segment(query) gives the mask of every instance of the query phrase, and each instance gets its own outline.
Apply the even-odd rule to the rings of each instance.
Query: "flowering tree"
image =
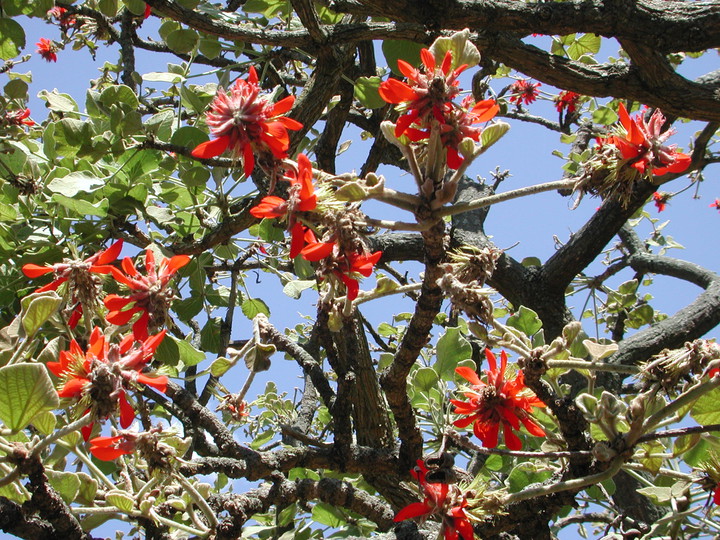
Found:
[[[5,76],[0,104],[0,295],[0,529],[21,538],[93,538],[125,520],[125,530],[149,538],[542,538],[563,534],[603,534],[608,538],[716,536],[720,498],[720,347],[706,335],[720,322],[720,275],[666,253],[673,244],[654,215],[713,170],[720,117],[720,76],[716,70],[692,81],[680,75],[687,62],[720,45],[718,0],[681,1],[361,0],[81,0],[70,2],[9,0],[0,8],[0,72]],[[540,192],[597,209],[549,258],[517,260],[493,243],[488,217],[505,200],[537,197]],[[526,123],[543,127],[562,147],[562,179],[506,190],[508,171],[473,180],[480,163],[492,163],[495,143]],[[59,70],[69,49],[95,51],[104,46],[118,52],[88,88],[82,105],[66,93],[36,88],[21,66],[34,53]],[[653,275],[688,281],[704,289],[670,317],[652,306]],[[313,298],[307,318],[271,314],[269,300],[285,293],[289,301]],[[702,122],[689,147],[680,150],[673,125],[686,119]],[[26,43],[27,17],[46,20],[48,33],[33,46]],[[338,169],[343,136],[354,139],[352,172]],[[598,53],[613,37],[622,47],[619,60]],[[139,56],[156,59],[157,71],[142,73],[135,65]],[[46,101],[47,112],[28,109],[30,93]],[[293,398],[284,390],[293,376],[304,382]],[[251,384],[260,371],[269,375],[265,390]]]

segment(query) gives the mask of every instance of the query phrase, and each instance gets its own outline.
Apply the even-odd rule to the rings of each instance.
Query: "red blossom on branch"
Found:
[[[142,340],[137,340],[135,335],[128,335],[119,345],[111,344],[97,326],[91,334],[87,351],[83,351],[79,344],[73,338],[68,350],[60,351],[58,362],[47,362],[47,367],[60,381],[59,397],[75,400],[79,409],[85,414],[92,412],[95,419],[104,419],[119,410],[120,422],[121,427],[126,428],[131,424],[135,416],[135,411],[126,399],[126,391],[138,384],[143,384],[165,393],[168,381],[166,376],[150,376],[142,372],[152,357],[165,335],[165,331]],[[91,424],[82,431],[87,438],[91,429]]]
[[[32,126],[36,123],[31,119],[29,117],[31,113],[29,108],[12,111],[5,111],[4,123],[11,125],[21,126],[22,125]]]
[[[460,92],[457,78],[467,67],[466,63],[451,71],[452,59],[451,51],[447,51],[441,65],[437,67],[434,55],[427,49],[421,49],[422,70],[417,69],[402,59],[398,60],[398,67],[408,80],[408,84],[392,77],[379,86],[379,93],[383,100],[389,103],[400,105],[399,110],[405,113],[397,121],[395,132],[396,137],[406,134],[413,140],[413,131],[408,132],[411,125],[417,124],[421,130],[428,128],[430,119],[433,118],[441,124],[446,124],[446,115],[454,109],[450,101]]]
[[[163,257],[156,266],[154,251],[147,249],[145,255],[145,275],[140,274],[129,256],[122,261],[122,268],[125,273],[113,267],[112,272],[115,279],[127,286],[133,292],[127,297],[111,294],[105,297],[104,304],[110,311],[106,318],[108,322],[120,326],[127,324],[136,313],[141,315],[133,324],[133,333],[139,341],[147,338],[149,329],[155,330],[164,325],[169,305],[174,298],[174,293],[168,287],[170,281],[177,271],[188,263],[191,259],[186,255],[177,255],[170,258]]]
[[[508,99],[511,103],[515,103],[518,106],[523,103],[526,105],[533,103],[538,98],[538,89],[541,85],[541,83],[532,83],[528,80],[518,80],[511,85],[509,90],[510,90],[511,95]]]
[[[57,47],[54,42],[46,38],[41,38],[36,44],[37,48],[36,52],[41,55],[42,58],[49,62],[57,62],[57,54],[56,56]]]
[[[665,210],[668,202],[671,196],[671,194],[664,192],[654,192],[652,198],[655,205],[658,211],[661,212]]]
[[[123,455],[129,455],[135,452],[137,438],[126,432],[122,434],[114,436],[102,436],[93,438],[89,441],[90,445],[89,451],[93,456],[102,461],[113,461]]]
[[[441,140],[447,151],[447,167],[457,170],[462,165],[464,158],[458,153],[458,148],[463,139],[469,138],[476,142],[480,141],[482,129],[474,124],[484,123],[494,118],[499,110],[497,103],[491,99],[485,100],[472,104],[472,97],[468,96],[463,101],[461,107],[456,108],[445,124],[441,125]]]
[[[77,21],[75,17],[71,14],[69,14],[66,8],[55,6],[47,11],[47,16],[52,17],[56,19],[60,25],[61,29],[66,30],[70,27],[76,25]]]
[[[711,207],[713,207],[720,211],[720,198],[716,198],[714,202],[709,205]]]
[[[123,241],[119,239],[107,249],[99,252],[82,261],[65,260],[61,263],[41,266],[36,264],[30,263],[23,265],[22,270],[25,275],[30,278],[36,278],[54,272],[55,280],[39,288],[34,292],[38,293],[57,290],[64,283],[68,282],[68,293],[73,309],[67,324],[74,329],[83,313],[83,305],[93,304],[98,294],[97,289],[99,285],[97,278],[91,274],[107,274],[117,269],[107,264],[116,260],[122,249]]]
[[[567,113],[572,113],[576,111],[577,105],[581,95],[571,91],[562,91],[555,100],[555,104],[557,112],[561,112],[566,109]]]
[[[454,413],[465,417],[453,422],[456,427],[464,428],[472,424],[474,433],[482,442],[484,447],[495,448],[498,443],[499,428],[502,424],[505,444],[509,450],[520,450],[523,444],[513,430],[519,430],[522,423],[533,436],[546,436],[541,426],[534,422],[530,414],[534,407],[545,407],[544,403],[535,396],[525,393],[524,375],[521,369],[512,381],[505,381],[505,372],[507,364],[507,354],[502,350],[500,365],[498,369],[495,355],[487,348],[486,355],[490,369],[485,371],[487,382],[482,381],[476,372],[467,367],[456,367],[456,372],[470,383],[471,387],[469,391],[463,392],[468,401],[450,400],[455,407]]]
[[[412,503],[399,511],[394,518],[395,523],[414,518],[426,518],[432,516],[438,516],[442,522],[441,531],[445,540],[474,540],[474,531],[464,509],[468,505],[457,486],[439,482],[433,483],[426,480],[428,469],[422,460],[418,460],[417,465],[410,473],[417,480],[424,495],[424,501]]]
[[[300,130],[303,124],[282,115],[290,110],[294,103],[294,96],[289,96],[275,103],[271,103],[267,97],[261,95],[256,70],[251,66],[246,80],[238,79],[228,91],[220,87],[206,115],[206,120],[214,139],[199,145],[191,152],[195,158],[208,158],[217,157],[229,149],[235,158],[242,156],[246,176],[251,175],[255,164],[255,153],[265,154],[269,152],[276,159],[280,160],[287,157],[289,146],[288,130]]]
[[[620,103],[618,111],[622,128],[619,134],[603,139],[599,139],[600,144],[610,144],[617,148],[622,158],[632,167],[641,173],[648,173],[658,176],[670,173],[682,173],[691,165],[691,156],[677,151],[676,146],[664,144],[670,136],[675,133],[675,129],[669,129],[663,132],[662,128],[665,123],[665,117],[659,109],[655,110],[647,122],[641,114],[631,118],[624,104]]]

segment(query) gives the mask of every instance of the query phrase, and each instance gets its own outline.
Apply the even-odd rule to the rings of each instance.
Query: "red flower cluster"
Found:
[[[537,98],[539,93],[537,89],[541,86],[541,83],[532,83],[528,80],[518,80],[511,85],[509,90],[512,95],[507,99],[512,103],[514,103],[519,106],[523,103],[526,105],[533,103]]]
[[[567,110],[567,113],[572,113],[576,111],[577,105],[581,95],[571,91],[562,91],[555,100],[556,108],[557,112],[562,112],[563,110]]]
[[[671,196],[671,194],[664,192],[654,192],[652,198],[655,205],[658,211],[661,212],[665,210],[668,202]]]
[[[37,53],[41,55],[42,58],[49,62],[57,62],[57,47],[54,42],[46,38],[42,38],[36,43],[37,49]]]
[[[186,255],[177,255],[170,258],[164,258],[156,265],[155,256],[152,250],[148,249],[145,254],[145,267],[146,275],[140,274],[131,259],[127,256],[122,262],[122,268],[125,273],[113,267],[109,268],[116,280],[130,288],[132,292],[128,298],[114,294],[107,295],[104,300],[104,304],[110,311],[106,318],[108,322],[120,326],[127,324],[135,314],[140,313],[140,317],[133,323],[132,331],[136,338],[140,340],[146,339],[150,328],[158,328],[164,324],[168,306],[174,297],[173,292],[168,289],[168,284],[177,271],[188,263],[191,259]]]
[[[255,163],[254,153],[270,153],[279,160],[287,157],[289,146],[288,130],[300,130],[303,124],[281,115],[289,111],[294,103],[294,96],[289,96],[272,105],[267,97],[261,96],[256,70],[251,66],[246,80],[238,79],[228,92],[220,88],[206,115],[206,120],[211,132],[215,139],[198,145],[191,153],[195,158],[208,158],[217,157],[229,149],[235,158],[242,156],[246,176],[252,175]]]
[[[434,121],[439,125],[442,143],[447,150],[447,166],[456,170],[464,160],[458,153],[458,146],[463,139],[469,137],[476,142],[480,140],[481,129],[472,125],[490,121],[500,110],[494,100],[485,100],[472,105],[472,98],[465,98],[459,106],[452,100],[460,91],[457,77],[468,67],[464,64],[451,71],[452,53],[448,50],[441,65],[437,67],[435,57],[428,49],[421,49],[422,70],[418,70],[404,60],[398,60],[398,68],[408,78],[408,83],[391,78],[381,84],[379,88],[380,95],[386,102],[399,105],[398,109],[404,113],[398,120],[395,129],[395,137],[405,136],[415,143],[429,138],[431,125]]]
[[[532,407],[545,407],[544,403],[535,396],[524,395],[524,375],[521,369],[512,381],[505,381],[505,372],[507,364],[507,354],[501,351],[501,362],[498,370],[495,355],[489,350],[485,350],[490,369],[485,371],[488,383],[481,380],[475,371],[467,367],[456,367],[456,372],[471,384],[471,390],[463,393],[469,401],[450,400],[455,407],[454,413],[465,417],[453,422],[456,427],[464,428],[474,423],[473,431],[485,447],[492,448],[497,447],[500,424],[503,428],[504,440],[509,450],[519,450],[522,446],[521,440],[512,430],[519,430],[521,422],[533,436],[545,436],[544,430],[531,418]]]
[[[716,198],[714,202],[709,205],[711,207],[713,207],[720,211],[720,198]]]
[[[119,409],[121,427],[126,428],[131,424],[135,416],[135,411],[126,399],[126,390],[138,383],[148,385],[164,393],[166,389],[168,380],[165,376],[151,377],[141,372],[147,365],[165,335],[165,331],[142,340],[131,334],[125,337],[119,345],[110,345],[100,329],[96,327],[91,334],[87,351],[83,352],[79,344],[73,339],[68,350],[59,352],[59,362],[47,362],[48,369],[61,380],[61,387],[57,395],[62,398],[75,399],[85,414],[92,411],[96,419],[104,419]],[[92,425],[84,427],[83,434],[87,437],[92,429]]]
[[[89,451],[93,456],[102,461],[113,461],[123,455],[130,455],[135,451],[136,445],[136,437],[126,431],[122,434],[114,436],[101,436],[93,438],[89,441],[90,445]]]
[[[117,270],[107,264],[116,260],[122,248],[123,240],[118,240],[106,250],[101,251],[82,261],[66,261],[52,265],[42,266],[30,263],[23,266],[22,271],[28,278],[36,278],[53,272],[56,278],[47,285],[38,288],[35,292],[55,291],[64,283],[68,281],[68,294],[74,307],[68,321],[69,328],[75,328],[83,313],[83,304],[93,300],[96,293],[96,282],[91,273],[107,274]]]
[[[464,510],[467,505],[467,501],[456,486],[445,483],[432,483],[425,480],[428,470],[423,461],[418,459],[417,465],[410,473],[417,480],[424,495],[423,502],[412,503],[399,511],[393,521],[398,522],[417,517],[426,518],[430,516],[437,516],[442,520],[441,532],[445,540],[474,540],[473,528]]]
[[[371,254],[361,253],[340,254],[332,256],[336,246],[335,242],[318,242],[310,245],[301,252],[304,259],[312,262],[326,259],[326,266],[330,268],[330,272],[346,286],[348,300],[355,300],[359,293],[359,282],[356,276],[359,274],[365,277],[369,277],[374,267],[382,256],[382,251],[377,251]]]
[[[47,11],[47,16],[55,18],[58,22],[62,30],[66,30],[70,27],[76,25],[77,19],[71,14],[69,14],[67,9],[59,6],[55,6]]]
[[[655,110],[647,123],[641,114],[631,119],[625,106],[621,102],[618,111],[623,130],[620,134],[597,140],[602,145],[607,144],[615,146],[624,160],[632,167],[643,174],[648,173],[658,176],[668,173],[680,173],[686,170],[690,165],[692,157],[676,150],[676,145],[666,145],[665,141],[676,132],[671,128],[662,133],[661,129],[665,122],[665,118],[659,109]]]
[[[25,108],[24,110],[6,111],[3,123],[10,125],[14,125],[19,126],[23,125],[32,126],[36,123],[31,119],[29,117],[31,113],[29,108]]]

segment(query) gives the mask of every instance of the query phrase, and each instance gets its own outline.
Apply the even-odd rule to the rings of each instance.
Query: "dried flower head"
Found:
[[[674,394],[682,391],[682,386],[693,381],[692,376],[701,376],[713,362],[720,360],[720,345],[712,341],[700,339],[690,342],[686,342],[682,348],[673,350],[665,349],[641,366],[641,371],[639,375],[642,381],[642,387],[644,391],[657,383],[667,394]],[[709,373],[712,376],[716,370],[711,369]]]

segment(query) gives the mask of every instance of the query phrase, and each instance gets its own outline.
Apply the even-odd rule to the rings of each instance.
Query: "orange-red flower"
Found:
[[[467,501],[456,486],[445,483],[432,483],[425,480],[428,470],[423,461],[419,459],[415,468],[411,471],[411,475],[417,480],[424,495],[423,502],[412,503],[399,511],[393,521],[398,522],[413,518],[426,518],[430,516],[438,516],[442,521],[441,532],[445,540],[474,540],[473,528],[464,510],[467,505]]]
[[[484,123],[494,118],[499,110],[497,103],[491,99],[481,101],[472,105],[472,97],[467,96],[463,99],[462,106],[457,108],[448,117],[447,123],[441,125],[441,140],[447,151],[447,167],[457,170],[465,159],[458,152],[459,145],[466,137],[478,142],[483,130],[473,124]]]
[[[434,55],[427,49],[421,49],[421,58],[424,70],[417,69],[404,60],[398,60],[398,67],[408,80],[408,83],[391,78],[380,84],[379,93],[383,100],[389,103],[400,105],[399,109],[406,113],[397,120],[395,136],[406,134],[413,140],[413,135],[418,132],[408,131],[413,124],[417,124],[420,130],[426,129],[432,117],[442,124],[446,123],[446,115],[453,110],[452,100],[460,91],[457,78],[467,67],[466,63],[451,71],[452,53],[448,50],[441,65],[437,67]]]
[[[668,202],[671,196],[669,193],[663,192],[654,192],[652,198],[655,205],[658,211],[661,212],[665,210]]]
[[[32,126],[36,123],[31,119],[29,117],[31,113],[30,108],[25,108],[24,110],[20,110],[8,111],[5,112],[4,123],[11,125],[21,126],[22,125]]]
[[[571,91],[562,91],[555,100],[556,109],[559,113],[566,109],[568,113],[576,112],[577,104],[581,96],[581,95]]]
[[[519,430],[521,422],[533,436],[545,436],[545,431],[531,418],[532,407],[545,407],[544,403],[535,396],[525,395],[524,375],[521,369],[512,381],[505,381],[505,372],[507,364],[507,354],[501,351],[501,361],[498,369],[495,356],[489,349],[485,350],[490,369],[485,371],[487,382],[482,381],[476,372],[467,367],[456,367],[456,372],[470,383],[471,389],[463,393],[468,401],[450,400],[455,407],[454,413],[465,417],[453,422],[456,427],[464,428],[474,423],[473,432],[487,448],[495,448],[498,443],[499,428],[502,424],[505,444],[511,450],[520,450],[523,444],[513,430]]]
[[[122,434],[114,436],[102,436],[93,438],[89,441],[90,445],[89,452],[98,459],[104,461],[113,461],[123,455],[130,455],[135,451],[136,445],[136,437],[128,432],[123,432]]]
[[[624,104],[620,103],[618,111],[622,128],[618,135],[598,140],[602,144],[610,144],[615,146],[624,160],[632,167],[641,173],[648,173],[658,176],[668,173],[681,173],[689,167],[691,162],[691,157],[676,150],[676,145],[666,145],[665,143],[670,136],[675,133],[675,129],[669,129],[663,132],[662,128],[665,122],[665,117],[659,109],[655,110],[647,123],[641,114],[631,118]]]
[[[508,99],[510,102],[519,105],[523,103],[528,105],[536,101],[538,94],[538,89],[541,83],[532,83],[528,80],[519,80],[510,85],[510,91],[511,95]]]
[[[99,252],[82,261],[65,260],[61,263],[41,266],[36,264],[30,263],[23,265],[22,270],[25,275],[30,278],[36,278],[53,272],[56,278],[46,285],[39,288],[34,292],[42,292],[56,290],[64,283],[68,281],[68,292],[73,308],[68,323],[71,328],[75,328],[83,312],[83,304],[92,303],[97,296],[98,283],[92,273],[107,274],[113,271],[113,267],[107,264],[116,260],[122,248],[123,240],[118,240],[107,249]]]
[[[157,329],[164,324],[169,304],[174,298],[174,292],[167,287],[170,281],[177,271],[188,263],[191,259],[186,255],[177,255],[170,258],[164,258],[156,265],[155,256],[152,250],[148,249],[145,254],[145,265],[146,275],[140,274],[129,256],[122,261],[122,268],[125,273],[113,267],[112,272],[115,279],[129,287],[132,291],[129,297],[125,297],[114,294],[107,295],[104,300],[104,304],[110,311],[106,318],[110,323],[120,326],[128,323],[134,315],[139,313],[140,317],[133,323],[133,333],[138,340],[147,339],[149,328]]]
[[[709,205],[711,207],[713,207],[720,211],[720,198],[716,198],[714,202]]]
[[[59,22],[61,29],[66,30],[70,27],[76,25],[77,19],[71,14],[69,14],[67,9],[59,6],[55,6],[47,11],[47,16],[55,18]]]
[[[57,54],[56,56],[57,47],[54,42],[46,38],[41,38],[36,44],[37,48],[36,52],[42,56],[42,58],[49,62],[57,62]]]
[[[365,277],[369,277],[374,267],[382,256],[382,251],[377,251],[371,254],[357,253],[346,255],[338,262],[337,268],[334,273],[345,285],[347,289],[347,296],[349,300],[353,300],[358,297],[359,289],[359,281],[355,276],[359,274]]]
[[[220,88],[206,115],[206,120],[211,132],[215,139],[198,145],[191,153],[195,158],[206,158],[217,157],[227,150],[231,151],[234,157],[243,157],[244,173],[248,176],[253,172],[255,161],[254,153],[270,153],[277,159],[286,159],[289,146],[288,130],[300,130],[303,124],[282,115],[290,110],[294,102],[294,96],[289,96],[273,104],[266,96],[261,96],[256,70],[251,65],[247,80],[238,79],[228,92]]]
[[[111,345],[97,326],[91,334],[87,350],[85,353],[74,338],[70,344],[69,350],[61,351],[57,362],[47,362],[47,368],[62,381],[57,396],[75,400],[84,413],[92,411],[97,419],[105,419],[119,408],[120,424],[124,429],[131,424],[135,416],[135,411],[126,399],[126,390],[139,383],[152,387],[164,393],[167,387],[167,376],[150,376],[142,373],[165,335],[165,331],[145,339],[139,340],[132,334],[123,339],[119,345]],[[83,434],[90,434],[88,428]]]

